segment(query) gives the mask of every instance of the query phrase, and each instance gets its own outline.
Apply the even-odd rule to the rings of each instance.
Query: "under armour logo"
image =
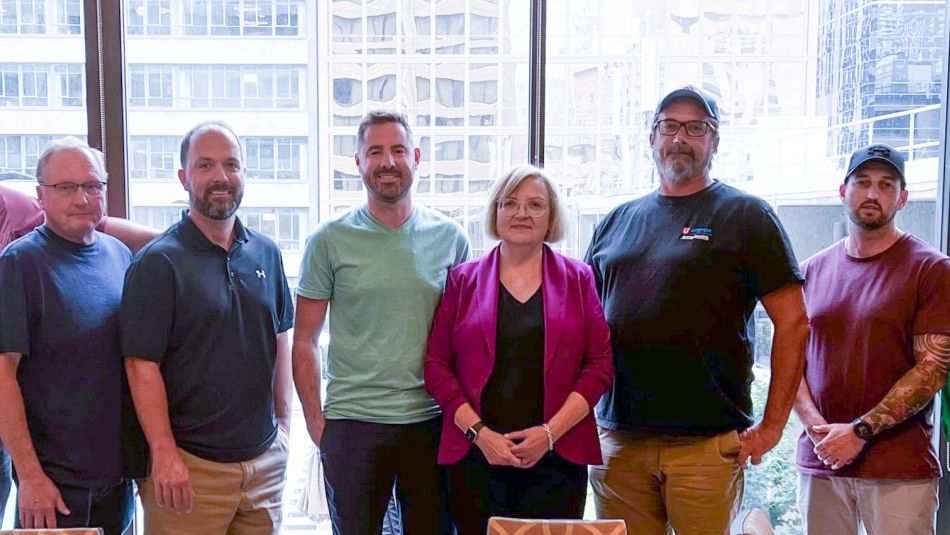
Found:
[[[266,279],[266,274],[264,270],[262,269],[257,269],[256,272],[257,277],[261,279]]]

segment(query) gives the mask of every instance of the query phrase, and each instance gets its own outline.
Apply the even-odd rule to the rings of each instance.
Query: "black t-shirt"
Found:
[[[182,220],[150,243],[134,259],[126,275],[121,314],[122,354],[159,362],[168,397],[170,422],[177,445],[196,456],[218,462],[241,462],[256,457],[269,447],[277,433],[273,393],[277,335],[293,326],[292,300],[284,273],[280,252],[271,240],[244,227],[238,219],[235,224],[235,240],[229,252],[209,241],[185,214]]]
[[[543,420],[544,317],[542,291],[540,287],[524,304],[520,302],[499,282],[495,360],[491,375],[482,394],[482,419],[490,428],[500,433],[519,430],[540,424]]]
[[[598,425],[613,429],[641,430],[688,434],[710,434],[748,427],[752,422],[751,393],[754,327],[751,318],[757,300],[788,284],[800,284],[803,280],[788,239],[774,211],[763,200],[717,181],[703,191],[684,197],[667,197],[655,192],[617,207],[597,227],[585,260],[592,266],[611,332],[616,370],[616,380],[597,406]]]

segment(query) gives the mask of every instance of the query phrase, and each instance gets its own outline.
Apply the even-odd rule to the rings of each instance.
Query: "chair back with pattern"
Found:
[[[488,524],[488,535],[626,535],[627,531],[623,520],[559,520],[519,519],[500,517],[491,517]]]

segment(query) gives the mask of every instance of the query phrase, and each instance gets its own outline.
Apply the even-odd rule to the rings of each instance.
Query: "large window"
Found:
[[[719,98],[722,113],[720,146],[712,170],[713,177],[766,198],[776,208],[800,261],[841,238],[847,221],[837,196],[847,158],[857,147],[879,140],[896,146],[908,161],[908,187],[912,201],[899,217],[901,227],[936,245],[934,212],[938,178],[940,88],[947,50],[945,2],[795,1],[776,2],[665,2],[552,3],[548,10],[545,164],[561,182],[577,213],[576,229],[564,247],[571,255],[584,255],[594,226],[612,207],[656,189],[657,181],[648,136],[657,100],[670,89],[689,83],[699,85]],[[781,443],[760,466],[747,470],[745,504],[768,510],[780,533],[801,533],[801,521],[795,502],[797,475],[793,459],[801,427],[793,415]],[[755,313],[757,378],[752,388],[757,414],[761,415],[767,393],[772,326],[762,309]]]
[[[496,244],[483,233],[483,206],[492,182],[511,165],[526,162],[534,151],[566,197],[570,228],[559,250],[581,258],[595,226],[614,206],[657,188],[648,135],[657,99],[669,89],[688,83],[699,84],[720,99],[723,121],[713,176],[765,198],[781,217],[800,261],[842,236],[846,224],[836,194],[848,153],[871,140],[892,143],[907,157],[911,202],[899,217],[901,227],[937,244],[940,137],[945,114],[947,0],[606,0],[546,2],[544,87],[532,87],[530,54],[533,23],[530,0],[123,0],[126,175],[109,177],[128,184],[129,218],[161,230],[179,220],[188,198],[177,177],[180,136],[201,120],[224,120],[241,137],[248,177],[241,217],[249,227],[279,244],[289,279],[298,277],[304,240],[318,223],[364,201],[366,193],[354,160],[357,124],[367,111],[383,107],[407,114],[421,158],[413,190],[414,200],[457,219],[469,233],[475,254],[483,254]],[[79,0],[0,0],[0,180],[34,174],[37,156],[51,137],[86,134],[88,93],[85,64],[84,3]],[[780,534],[801,533],[794,501],[794,440],[800,430],[791,422],[782,443],[763,466],[748,471],[747,504],[768,508]],[[308,443],[302,422],[297,422],[287,489],[286,530],[313,529],[313,523],[292,506],[306,479],[302,469]],[[757,411],[764,403],[771,326],[762,310],[756,312]],[[529,139],[531,93],[543,95],[544,138]],[[118,18],[108,5],[102,20],[107,31]]]

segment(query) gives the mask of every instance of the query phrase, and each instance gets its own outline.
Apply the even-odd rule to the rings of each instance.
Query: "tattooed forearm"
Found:
[[[875,434],[890,428],[906,420],[924,408],[938,391],[946,384],[948,369],[950,365],[950,336],[939,334],[926,334],[914,336],[914,351],[917,364],[895,383],[881,402],[863,416],[863,420],[869,424]]]

